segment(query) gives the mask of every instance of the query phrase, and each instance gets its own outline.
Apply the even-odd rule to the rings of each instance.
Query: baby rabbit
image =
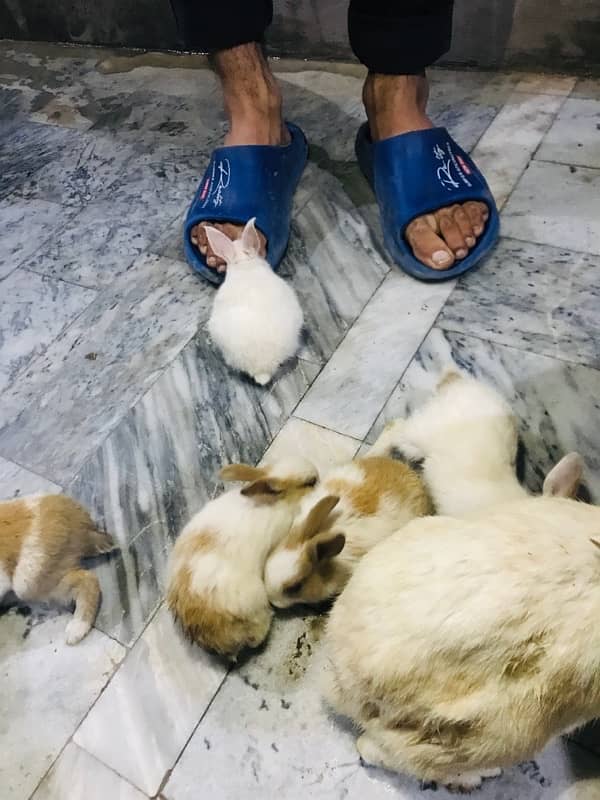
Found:
[[[208,323],[208,330],[212,339],[221,351],[228,366],[250,375],[259,385],[266,385],[281,365],[295,355],[300,346],[300,337],[303,325],[303,314],[294,290],[281,278],[274,273],[270,265],[259,253],[260,244],[255,227],[255,218],[246,224],[240,239],[233,241],[217,229],[207,226],[205,230],[213,252],[228,263],[225,279],[215,298],[212,313]]]
[[[75,603],[74,615],[66,626],[66,643],[72,645],[80,641],[89,631],[96,616],[100,600],[100,589],[97,576],[81,567],[81,559],[109,552],[116,548],[110,536],[98,530],[87,511],[70,498],[60,495],[36,495],[0,502],[0,601],[10,590],[23,602],[51,602],[67,605]]]
[[[541,496],[522,500],[479,513],[466,520],[438,517],[415,520],[381,543],[362,559],[331,613],[325,639],[331,666],[326,677],[326,696],[335,711],[351,719],[362,732],[356,746],[365,762],[469,791],[505,767],[531,758],[554,737],[600,716],[600,554],[589,539],[600,530],[600,509],[572,500]],[[563,465],[562,493],[578,478]]]
[[[518,422],[507,402],[493,389],[480,381],[451,369],[441,380],[432,398],[408,418],[394,421],[386,427],[371,452],[387,455],[394,452],[411,464],[421,465],[423,478],[430,492],[437,512],[451,516],[463,516],[498,503],[527,497],[528,493],[518,482],[515,467],[518,444]],[[570,454],[562,464],[581,479],[582,463],[578,454]],[[556,473],[552,472],[544,487],[545,494],[555,494]]]
[[[270,602],[277,607],[284,608],[299,603],[315,604],[339,594],[361,557],[377,543],[412,519],[432,512],[432,506],[423,482],[415,472],[405,464],[389,458],[367,457],[334,468],[304,502],[302,511],[289,534],[274,548],[265,565],[265,584]]]
[[[220,476],[227,481],[242,481],[246,484],[243,488],[230,490],[208,503],[190,521],[177,539],[171,556],[167,594],[168,606],[189,639],[234,661],[244,647],[257,648],[267,636],[273,615],[262,579],[267,552],[288,532],[298,510],[301,498],[316,484],[318,476],[314,466],[303,459],[293,458],[262,467],[234,464],[224,467]]]

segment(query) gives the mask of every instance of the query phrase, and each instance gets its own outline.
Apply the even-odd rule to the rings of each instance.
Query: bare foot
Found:
[[[458,260],[465,258],[483,231],[489,215],[488,207],[482,202],[470,201],[465,203],[444,207],[435,212],[413,219],[406,228],[405,235],[417,259],[430,268],[438,270],[447,270]],[[367,113],[372,139],[377,141],[411,131],[424,130],[434,126],[427,114],[428,84],[425,76],[400,76],[368,74],[363,91],[363,99]]]
[[[251,43],[217,53],[213,58],[213,64],[222,84],[225,108],[229,121],[229,131],[224,141],[224,146],[255,145],[284,145],[290,142],[289,132],[283,122],[281,93],[258,44]],[[192,242],[206,259],[206,265],[221,273],[225,271],[225,262],[211,252],[204,227],[211,224],[233,240],[239,238],[245,224],[214,222],[203,222],[193,228],[190,237]],[[263,234],[258,231],[261,244],[261,255],[266,255],[267,241]]]

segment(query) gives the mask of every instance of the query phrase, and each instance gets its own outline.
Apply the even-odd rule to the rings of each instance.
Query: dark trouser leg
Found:
[[[171,0],[171,4],[176,17],[180,36],[184,45],[188,49],[205,53],[210,53],[233,48],[239,45],[262,41],[266,30],[272,21],[273,9],[272,0],[214,0],[210,2],[202,2],[198,0]]]
[[[453,0],[350,0],[348,18],[350,43],[357,58],[373,73],[389,75],[417,75],[443,55],[450,47],[452,27]]]

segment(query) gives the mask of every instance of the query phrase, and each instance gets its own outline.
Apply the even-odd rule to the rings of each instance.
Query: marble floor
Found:
[[[308,324],[307,340],[296,364],[267,390],[230,374],[212,350],[204,329],[214,292],[184,265],[180,223],[207,157],[224,129],[215,81],[209,72],[186,61],[116,57],[108,51],[2,43],[0,47],[0,497],[37,491],[68,492],[87,505],[121,544],[120,556],[98,567],[104,601],[93,633],[73,649],[63,644],[64,615],[10,611],[0,617],[0,797],[4,800],[176,800],[262,798],[447,798],[446,791],[359,765],[351,732],[326,715],[318,693],[320,616],[279,618],[266,648],[234,671],[181,641],[162,605],[166,557],[181,526],[218,488],[216,472],[224,460],[260,461],[266,450],[299,449],[323,466],[350,458],[375,436],[383,423],[419,401],[443,366],[452,361],[497,384],[521,416],[528,485],[536,490],[547,467],[568,449],[584,454],[591,497],[600,498],[600,81],[532,74],[432,71],[431,113],[478,159],[502,208],[503,240],[483,269],[456,282],[430,286],[412,281],[389,263],[373,199],[353,160],[352,135],[362,118],[357,67],[279,64],[288,117],[302,124],[312,143],[311,158],[296,198],[291,244],[282,269],[301,297]],[[559,741],[482,789],[481,800],[590,800],[600,797],[600,740],[592,727],[572,740]]]

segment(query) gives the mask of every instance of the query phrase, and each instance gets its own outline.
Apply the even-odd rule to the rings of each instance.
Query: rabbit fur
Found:
[[[350,718],[362,732],[356,745],[364,761],[461,789],[472,789],[499,769],[533,757],[552,738],[600,715],[600,631],[596,633],[600,607],[600,554],[589,538],[600,532],[600,509],[568,499],[550,496],[524,499],[461,519],[433,517],[413,521],[372,550],[361,561],[333,609],[325,637],[331,667],[327,675],[326,696],[334,710]]]
[[[100,601],[100,588],[97,576],[82,567],[81,560],[113,551],[117,547],[109,535],[99,530],[86,510],[72,499],[62,495],[33,495],[0,502],[0,601],[11,591],[22,602],[49,602],[67,606],[75,604],[74,613],[66,628],[66,642],[71,645],[80,641],[90,630],[94,622]]]
[[[272,547],[288,532],[298,510],[301,497],[314,486],[318,478],[315,466],[300,458],[293,458],[260,467],[238,464],[227,465],[221,472],[222,479],[245,482],[243,487],[230,490],[208,503],[189,521],[176,541],[170,560],[167,594],[167,604],[188,638],[202,646],[234,661],[242,649],[258,647],[267,636],[273,615],[266,593],[262,577],[266,558]]]
[[[412,468],[391,458],[367,456],[333,468],[315,489],[304,500],[297,520],[287,536],[282,539],[267,559],[264,578],[269,600],[275,607],[284,608],[300,603],[316,604],[336,595],[341,591],[358,561],[370,548],[415,517],[431,513],[432,506],[423,482]]]
[[[213,252],[225,260],[227,265],[225,280],[216,295],[208,325],[210,337],[220,350],[226,363],[232,368],[248,374],[260,385],[267,385],[282,364],[293,357],[299,349],[303,320],[303,313],[294,290],[284,280],[274,273],[268,262],[259,253],[260,244],[255,226],[255,220],[251,219],[246,225],[240,239],[233,241],[220,231],[210,226],[204,227]]]
[[[431,398],[406,419],[395,420],[387,425],[371,452],[387,455],[393,452],[422,471],[423,478],[430,492],[437,513],[452,516],[464,516],[498,503],[521,499],[528,496],[527,490],[520,484],[516,475],[516,460],[518,445],[518,422],[509,405],[498,392],[483,382],[452,369],[443,376]],[[561,464],[574,479],[571,485],[578,485],[583,466],[579,456],[573,452]],[[544,494],[553,494],[557,472],[553,470],[544,487]]]

